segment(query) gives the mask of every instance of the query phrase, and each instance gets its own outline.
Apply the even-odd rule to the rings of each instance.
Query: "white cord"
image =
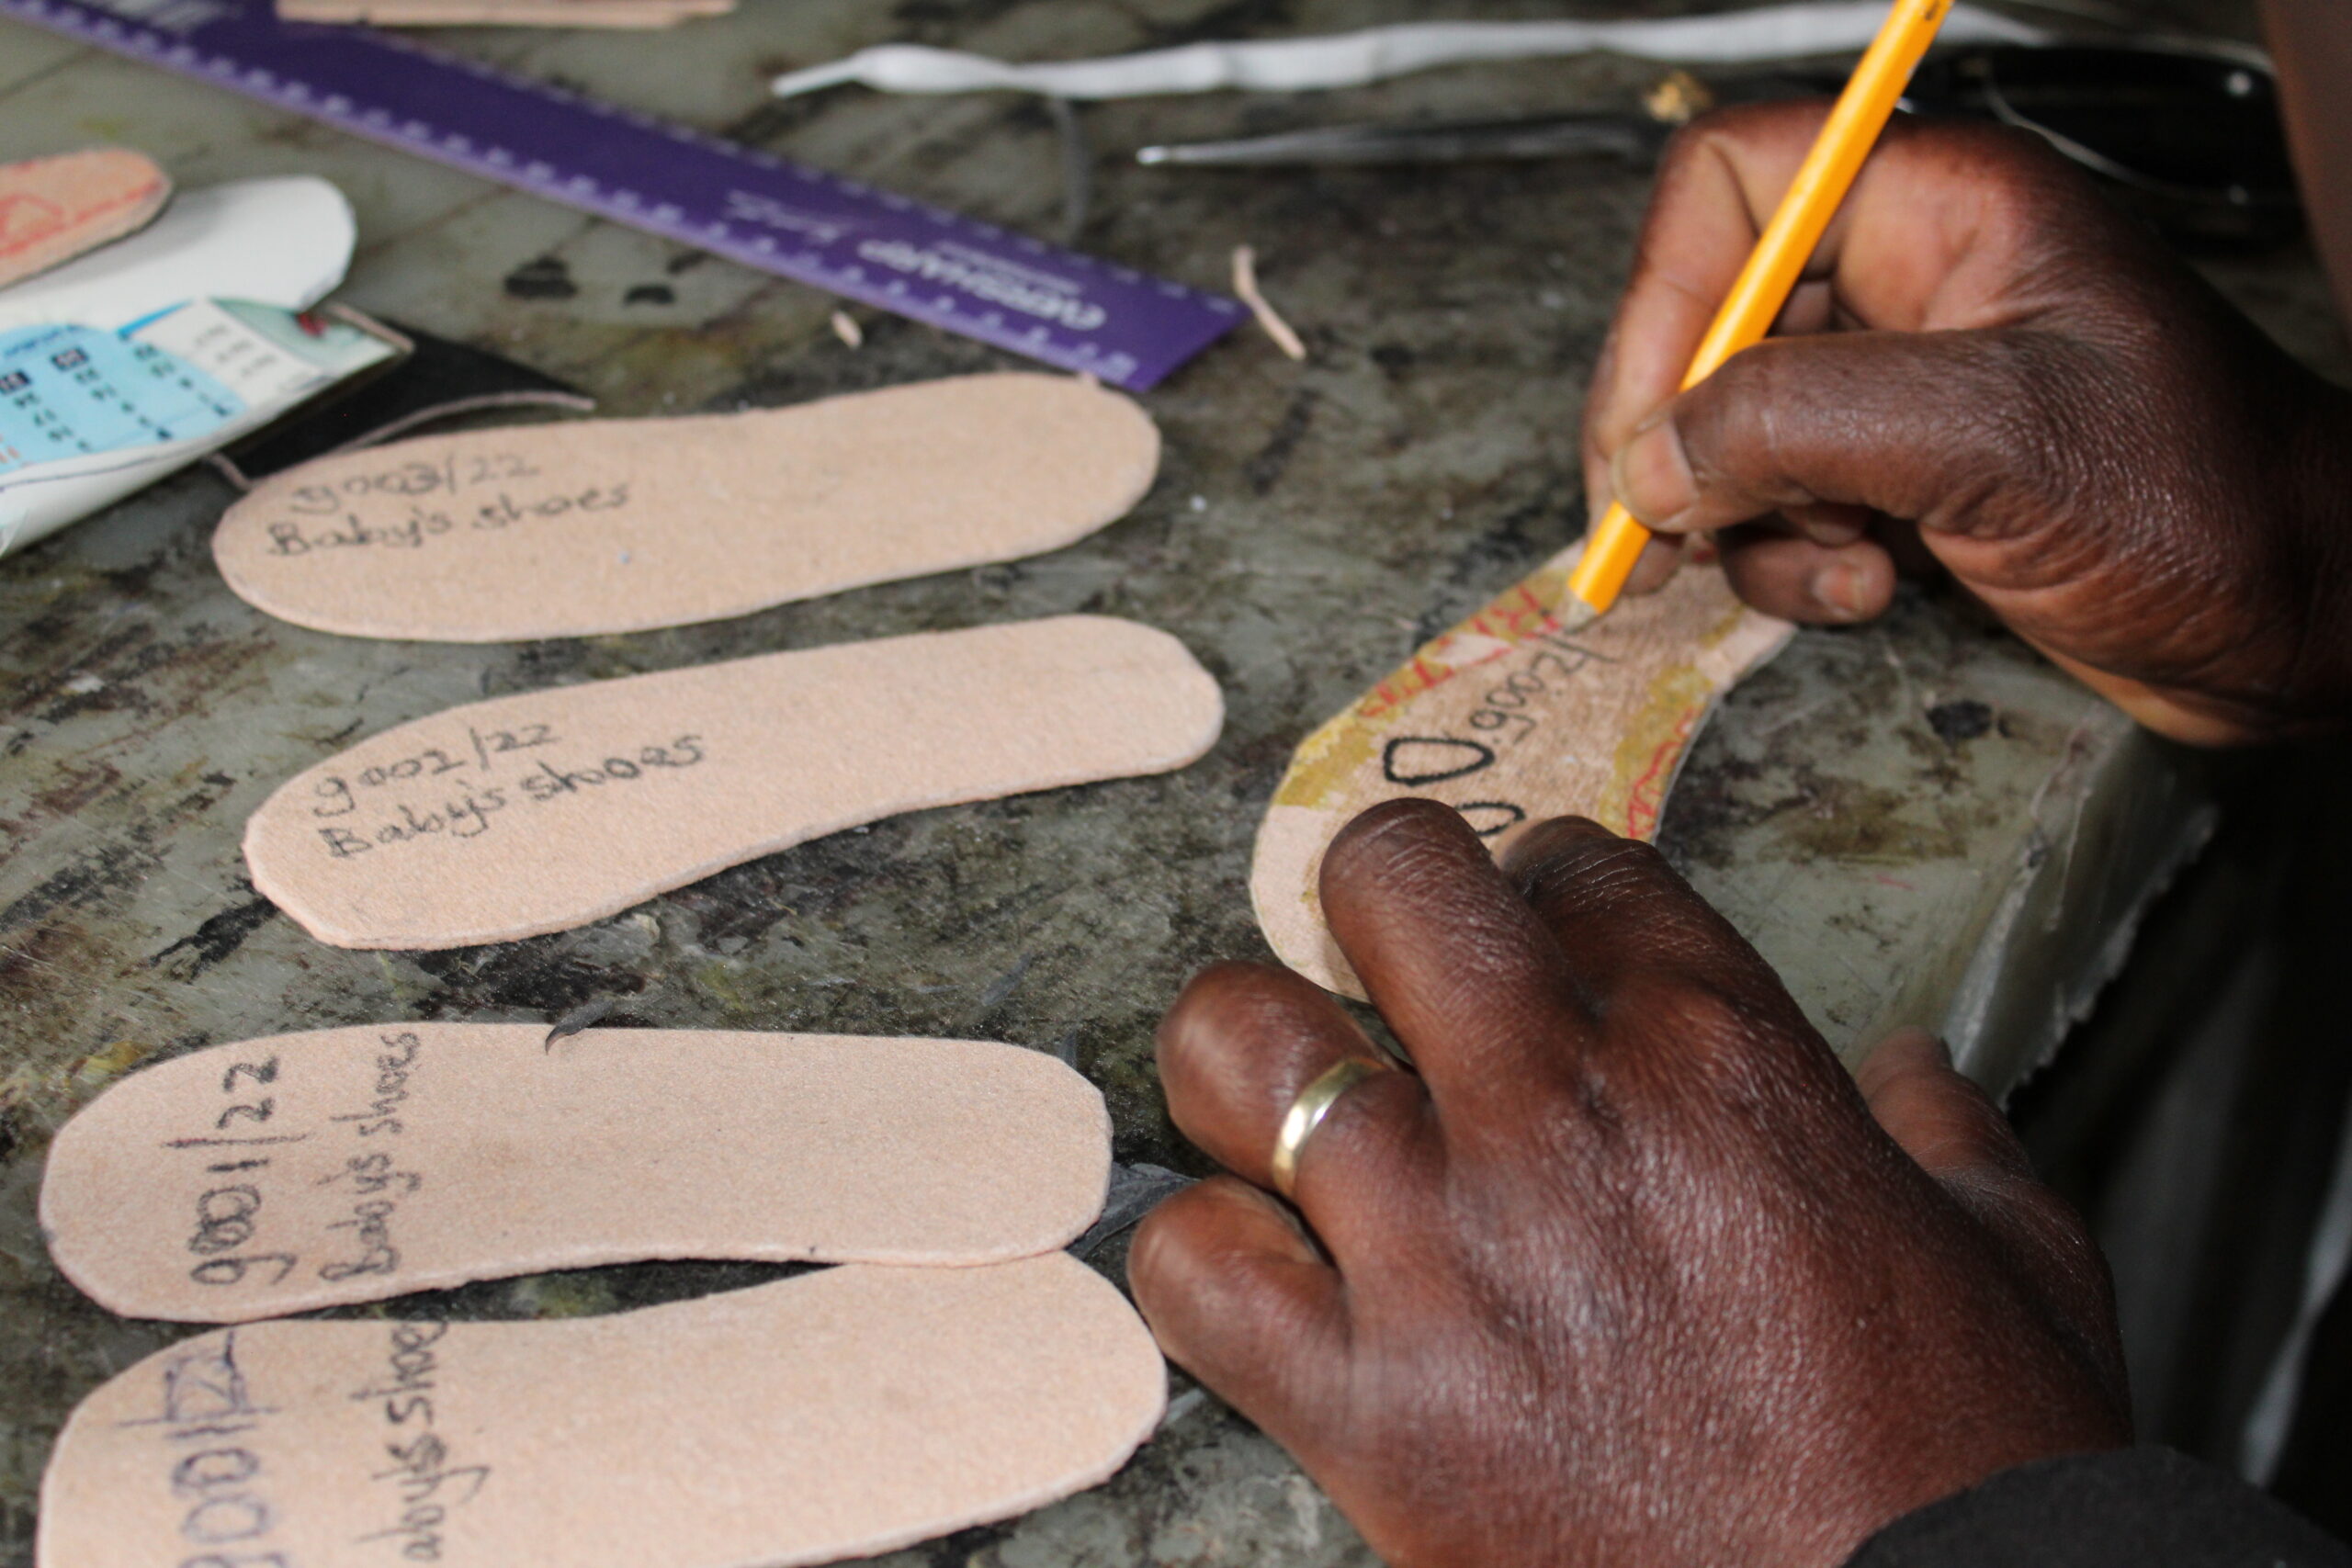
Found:
[[[772,91],[785,97],[853,81],[892,93],[937,94],[998,89],[1039,93],[1067,99],[1105,99],[1235,88],[1293,91],[1346,87],[1449,64],[1604,51],[1668,62],[1723,63],[1848,52],[1866,47],[1885,18],[1888,0],[1807,0],[1746,10],[1651,20],[1428,23],[1393,26],[1344,34],[1251,41],[1207,41],[1159,51],[1083,61],[1018,64],[973,54],[906,44],[885,45],[774,79]],[[2051,36],[2043,29],[1962,2],[1952,6],[1940,36],[1954,43],[2041,43]]]

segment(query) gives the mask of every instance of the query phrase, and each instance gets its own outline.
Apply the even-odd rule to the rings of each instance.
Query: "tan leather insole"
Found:
[[[68,1279],[111,1311],[136,1317],[235,1323],[490,1278],[649,1258],[729,1258],[970,1266],[1030,1256],[1067,1245],[1099,1214],[1108,1181],[1111,1128],[1100,1092],[1055,1057],[1014,1046],[967,1041],[668,1030],[594,1030],[548,1041],[545,1025],[413,1022],[337,1029],[257,1039],[195,1052],[130,1075],[69,1121],[51,1146],[40,1218],[52,1256]]]
[[[36,1551],[40,1568],[374,1568],[428,1562],[452,1568],[780,1568],[881,1551],[1036,1507],[1106,1479],[1153,1430],[1164,1406],[1165,1369],[1147,1329],[1114,1286],[1063,1253],[954,1270],[852,1265],[749,1290],[596,1319],[477,1324],[373,1320],[272,1322],[207,1333],[146,1358],[85,1398],[60,1435],[42,1483]]]
[[[34,276],[96,247],[135,231],[153,220],[169,199],[173,185],[162,169],[143,154],[122,149],[99,149],[0,165],[0,288]]]
[[[213,538],[216,559],[232,590],[272,615],[325,631],[373,637],[479,642],[615,633],[717,619],[869,583],[1011,559],[1065,547],[1125,513],[1148,491],[1158,465],[1159,433],[1131,399],[1069,377],[1007,372],[933,381],[740,414],[537,424],[424,437],[317,460],[269,479],[228,511]]]
[[[1223,722],[1217,685],[1174,637],[1134,623],[1097,616],[1068,617],[828,647],[494,699],[393,728],[301,773],[277,791],[248,821],[243,846],[254,885],[322,942],[355,948],[437,949],[516,938],[578,926],[761,854],[899,812],[1182,767],[1207,751]]]

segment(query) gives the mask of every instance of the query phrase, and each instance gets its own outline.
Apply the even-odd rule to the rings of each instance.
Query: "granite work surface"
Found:
[[[232,490],[209,471],[188,472],[0,566],[0,1565],[29,1562],[38,1478],[52,1434],[77,1397],[185,1329],[115,1319],[80,1298],[49,1266],[33,1215],[43,1148],[59,1122],[120,1073],[196,1046],[298,1028],[401,1019],[548,1020],[604,1001],[608,1023],[994,1037],[1063,1055],[1107,1093],[1123,1165],[1203,1169],[1168,1123],[1150,1065],[1150,1027],[1188,971],[1215,957],[1262,954],[1245,890],[1252,830],[1294,743],[1405,654],[1573,537],[1583,523],[1575,421],[1646,193],[1646,171],[1605,162],[1266,175],[1141,171],[1124,157],[1139,143],[1365,115],[1495,113],[1625,101],[1655,73],[1621,61],[1453,71],[1308,103],[1215,96],[1085,109],[1091,193],[1074,241],[1094,254],[1215,288],[1243,242],[1311,351],[1299,365],[1245,331],[1143,399],[1167,437],[1160,481],[1131,516],[1069,550],[668,632],[517,646],[458,647],[343,639],[272,622],[222,588],[206,542]],[[359,736],[473,698],[791,647],[1076,611],[1125,615],[1180,635],[1225,684],[1230,718],[1216,751],[1184,773],[903,817],[756,861],[582,930],[526,942],[431,954],[338,952],[311,942],[245,882],[237,845],[243,818],[279,782]],[[2199,774],[2007,637],[1935,597],[1914,597],[1875,627],[1806,635],[1732,698],[1699,743],[1665,820],[1667,852],[1760,946],[1841,1052],[1905,1021],[1943,1028],[1986,1081],[2007,1086],[2052,1047],[2122,953],[2135,915],[2208,825]],[[312,171],[347,191],[361,220],[348,302],[560,375],[627,415],[736,409],[1014,363],[1000,354],[858,307],[862,348],[835,335],[829,298],[390,152],[13,24],[0,24],[0,156],[117,141],[153,152],[185,188],[242,175]],[[1430,15],[1600,14],[1585,4],[1410,6],[1398,0],[747,1],[740,14],[650,37],[489,31],[435,37],[525,71],[1055,238],[1069,220],[1065,128],[1039,104],[1009,96],[896,99],[854,88],[779,105],[761,92],[769,73],[894,38],[1034,57],[1102,52],[1204,37],[1311,31]],[[1054,1509],[900,1555],[905,1562],[1351,1563],[1368,1556],[1331,1506],[1268,1440],[1181,1379],[1170,1424],[1117,1481]],[[418,1315],[527,1316],[607,1311],[767,1279],[764,1268],[663,1264],[479,1285],[389,1308]],[[2282,338],[2318,360],[2336,353],[2310,260],[2299,252],[2213,264],[2216,278]],[[2173,20],[2236,20],[2231,6],[2174,6]],[[1091,1251],[1116,1277],[1123,1235]]]

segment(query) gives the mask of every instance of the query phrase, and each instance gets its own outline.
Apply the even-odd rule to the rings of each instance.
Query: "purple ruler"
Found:
[[[1143,275],[909,198],[368,29],[279,22],[269,0],[0,0],[0,12],[577,209],[1134,390],[1148,389],[1242,319],[1236,301]]]

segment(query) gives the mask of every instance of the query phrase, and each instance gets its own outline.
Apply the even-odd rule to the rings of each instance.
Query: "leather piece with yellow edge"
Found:
[[[1739,603],[1716,568],[1686,567],[1657,594],[1623,598],[1608,615],[1571,631],[1561,606],[1577,607],[1565,586],[1574,550],[1554,559],[1445,634],[1299,746],[1271,805],[1256,842],[1250,888],[1260,924],[1279,959],[1327,988],[1360,998],[1363,989],[1327,930],[1317,888],[1325,849],[1342,827],[1361,812],[1389,798],[1425,796],[1455,807],[1481,835],[1498,844],[1522,825],[1562,815],[1582,815],[1630,838],[1652,839],[1690,743],[1720,695],[1784,646],[1792,627]]]

